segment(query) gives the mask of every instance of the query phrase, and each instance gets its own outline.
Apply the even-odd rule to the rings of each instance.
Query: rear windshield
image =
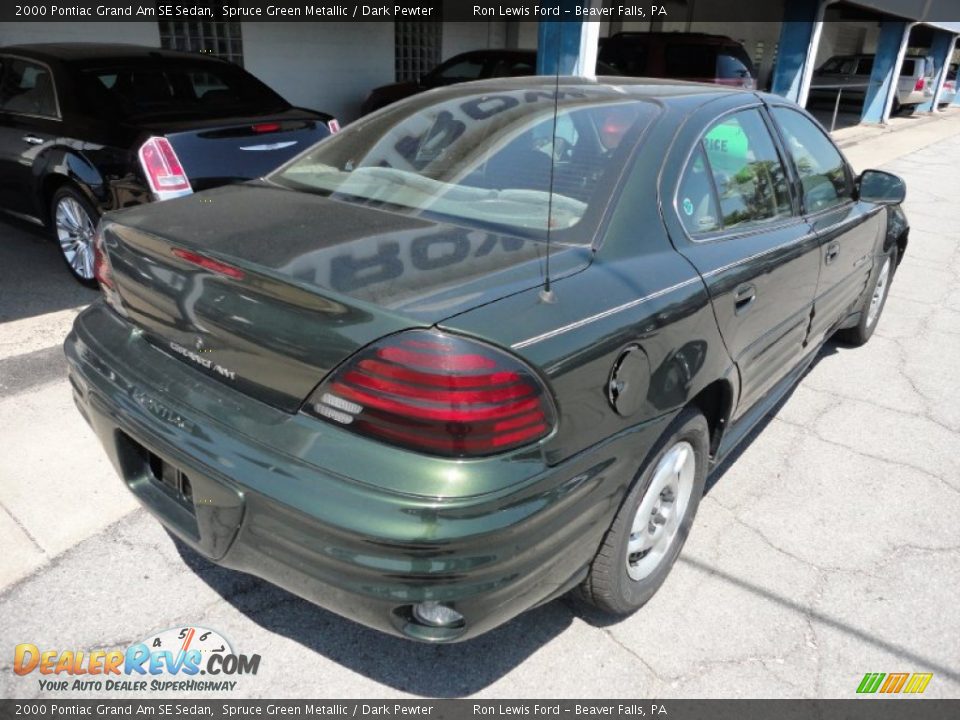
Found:
[[[590,243],[592,227],[608,201],[633,146],[658,112],[653,104],[627,99],[608,88],[563,91],[555,120],[553,92],[510,90],[482,93],[461,88],[412,99],[352,124],[268,178],[285,187],[411,215],[423,215],[530,237],[543,237],[548,227],[558,242]]]
[[[281,111],[289,106],[283,99],[254,77],[234,65],[212,62],[174,63],[168,62],[152,65],[138,64],[134,66],[86,68],[80,71],[80,90],[86,108],[97,108],[105,116],[124,118],[163,116],[192,117],[213,117],[225,114],[258,114]]]

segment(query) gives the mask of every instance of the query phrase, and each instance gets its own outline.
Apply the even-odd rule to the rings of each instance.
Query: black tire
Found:
[[[892,103],[891,110],[891,116],[899,116],[903,110],[903,106],[902,106],[897,98],[894,98]]]
[[[870,289],[866,292],[858,308],[860,315],[857,326],[837,331],[837,338],[846,344],[854,346],[862,346],[871,338],[878,324],[883,311],[896,270],[898,255],[898,249],[895,244],[880,261],[871,280]],[[882,289],[875,315],[871,319],[870,308],[885,266],[888,266],[887,276]]]
[[[580,596],[590,604],[611,614],[622,616],[632,613],[644,605],[663,584],[678,556],[689,533],[703,493],[707,475],[709,452],[709,429],[705,417],[696,410],[688,408],[683,411],[659,440],[626,496],[591,565],[588,576],[579,588]],[[628,547],[635,518],[651,484],[659,464],[681,443],[688,443],[692,449],[695,465],[689,499],[680,517],[675,533],[650,573],[639,579],[632,578],[628,567],[635,556],[628,556]]]
[[[97,282],[93,274],[93,235],[100,217],[96,209],[79,190],[69,186],[63,186],[54,193],[50,206],[50,225],[52,236],[60,251],[60,255],[72,276],[79,282],[89,287],[97,288]]]

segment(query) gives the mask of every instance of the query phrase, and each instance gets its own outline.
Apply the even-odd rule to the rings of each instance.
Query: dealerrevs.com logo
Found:
[[[236,676],[257,674],[261,658],[258,654],[249,655],[235,653],[230,643],[216,631],[200,627],[171,628],[151,636],[125,649],[75,650],[42,649],[31,643],[17,644],[14,654],[14,673],[26,677],[37,672],[39,688],[44,691],[176,691],[233,691],[238,683]]]

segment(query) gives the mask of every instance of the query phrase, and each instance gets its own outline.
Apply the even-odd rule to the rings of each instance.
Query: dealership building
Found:
[[[936,111],[960,37],[960,0],[765,0],[760,23],[753,2],[733,3],[728,0],[675,0],[664,3],[665,13],[652,19],[549,22],[486,20],[463,22],[407,21],[387,22],[218,22],[204,21],[78,22],[0,22],[0,45],[60,41],[123,42],[212,53],[240,64],[296,105],[330,112],[346,123],[359,116],[362,102],[372,88],[398,81],[414,80],[453,55],[470,50],[494,48],[539,48],[538,71],[582,74],[582,68],[592,68],[602,39],[619,32],[699,32],[725,35],[741,42],[755,64],[758,86],[806,104],[816,68],[833,55],[873,54],[872,70],[863,79],[862,102],[849,114],[853,122],[885,123],[895,105],[897,82],[906,57],[931,57],[935,71],[921,111]],[[562,5],[611,6],[611,0],[562,0]],[[960,93],[951,102],[960,104]]]

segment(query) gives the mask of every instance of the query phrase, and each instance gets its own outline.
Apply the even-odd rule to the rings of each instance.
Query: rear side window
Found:
[[[439,68],[434,77],[446,83],[451,83],[474,80],[478,79],[482,76],[485,65],[484,59],[479,57],[465,58],[444,67]]]
[[[713,46],[690,44],[681,44],[671,43],[665,49],[665,74],[667,78],[700,79],[715,79],[717,70],[717,48]]]
[[[802,185],[804,207],[807,212],[816,212],[844,202],[851,197],[845,163],[839,151],[820,129],[804,115],[788,108],[774,107],[771,113],[782,131],[785,144],[796,168]]]
[[[792,202],[784,169],[766,125],[758,110],[747,110],[728,116],[712,126],[701,141],[710,168],[719,199],[721,226],[725,229],[792,215]]]
[[[870,76],[872,72],[874,61],[872,58],[861,58],[858,63],[856,73],[859,76]]]
[[[125,118],[158,116],[171,117],[217,117],[226,114],[259,114],[284,110],[288,107],[286,102],[258,80],[238,67],[227,63],[202,62],[196,63],[168,63],[164,64],[85,69],[79,73],[80,92],[86,108],[96,109],[104,116]]]
[[[914,75],[915,71],[915,60],[905,59],[903,62],[900,74],[904,76],[910,76]]]
[[[677,200],[677,207],[684,227],[690,235],[718,230],[721,226],[709,168],[702,146],[697,147],[681,179]]]
[[[648,48],[645,40],[638,38],[610,40],[600,52],[598,59],[623,74],[629,76],[642,76],[647,74],[647,68]]]
[[[12,113],[50,117],[56,117],[58,111],[53,79],[47,66],[17,58],[8,58],[0,87],[0,109]]]
[[[740,46],[724,46],[717,57],[716,72],[717,77],[723,79],[737,79],[754,77],[754,72],[752,62]]]

